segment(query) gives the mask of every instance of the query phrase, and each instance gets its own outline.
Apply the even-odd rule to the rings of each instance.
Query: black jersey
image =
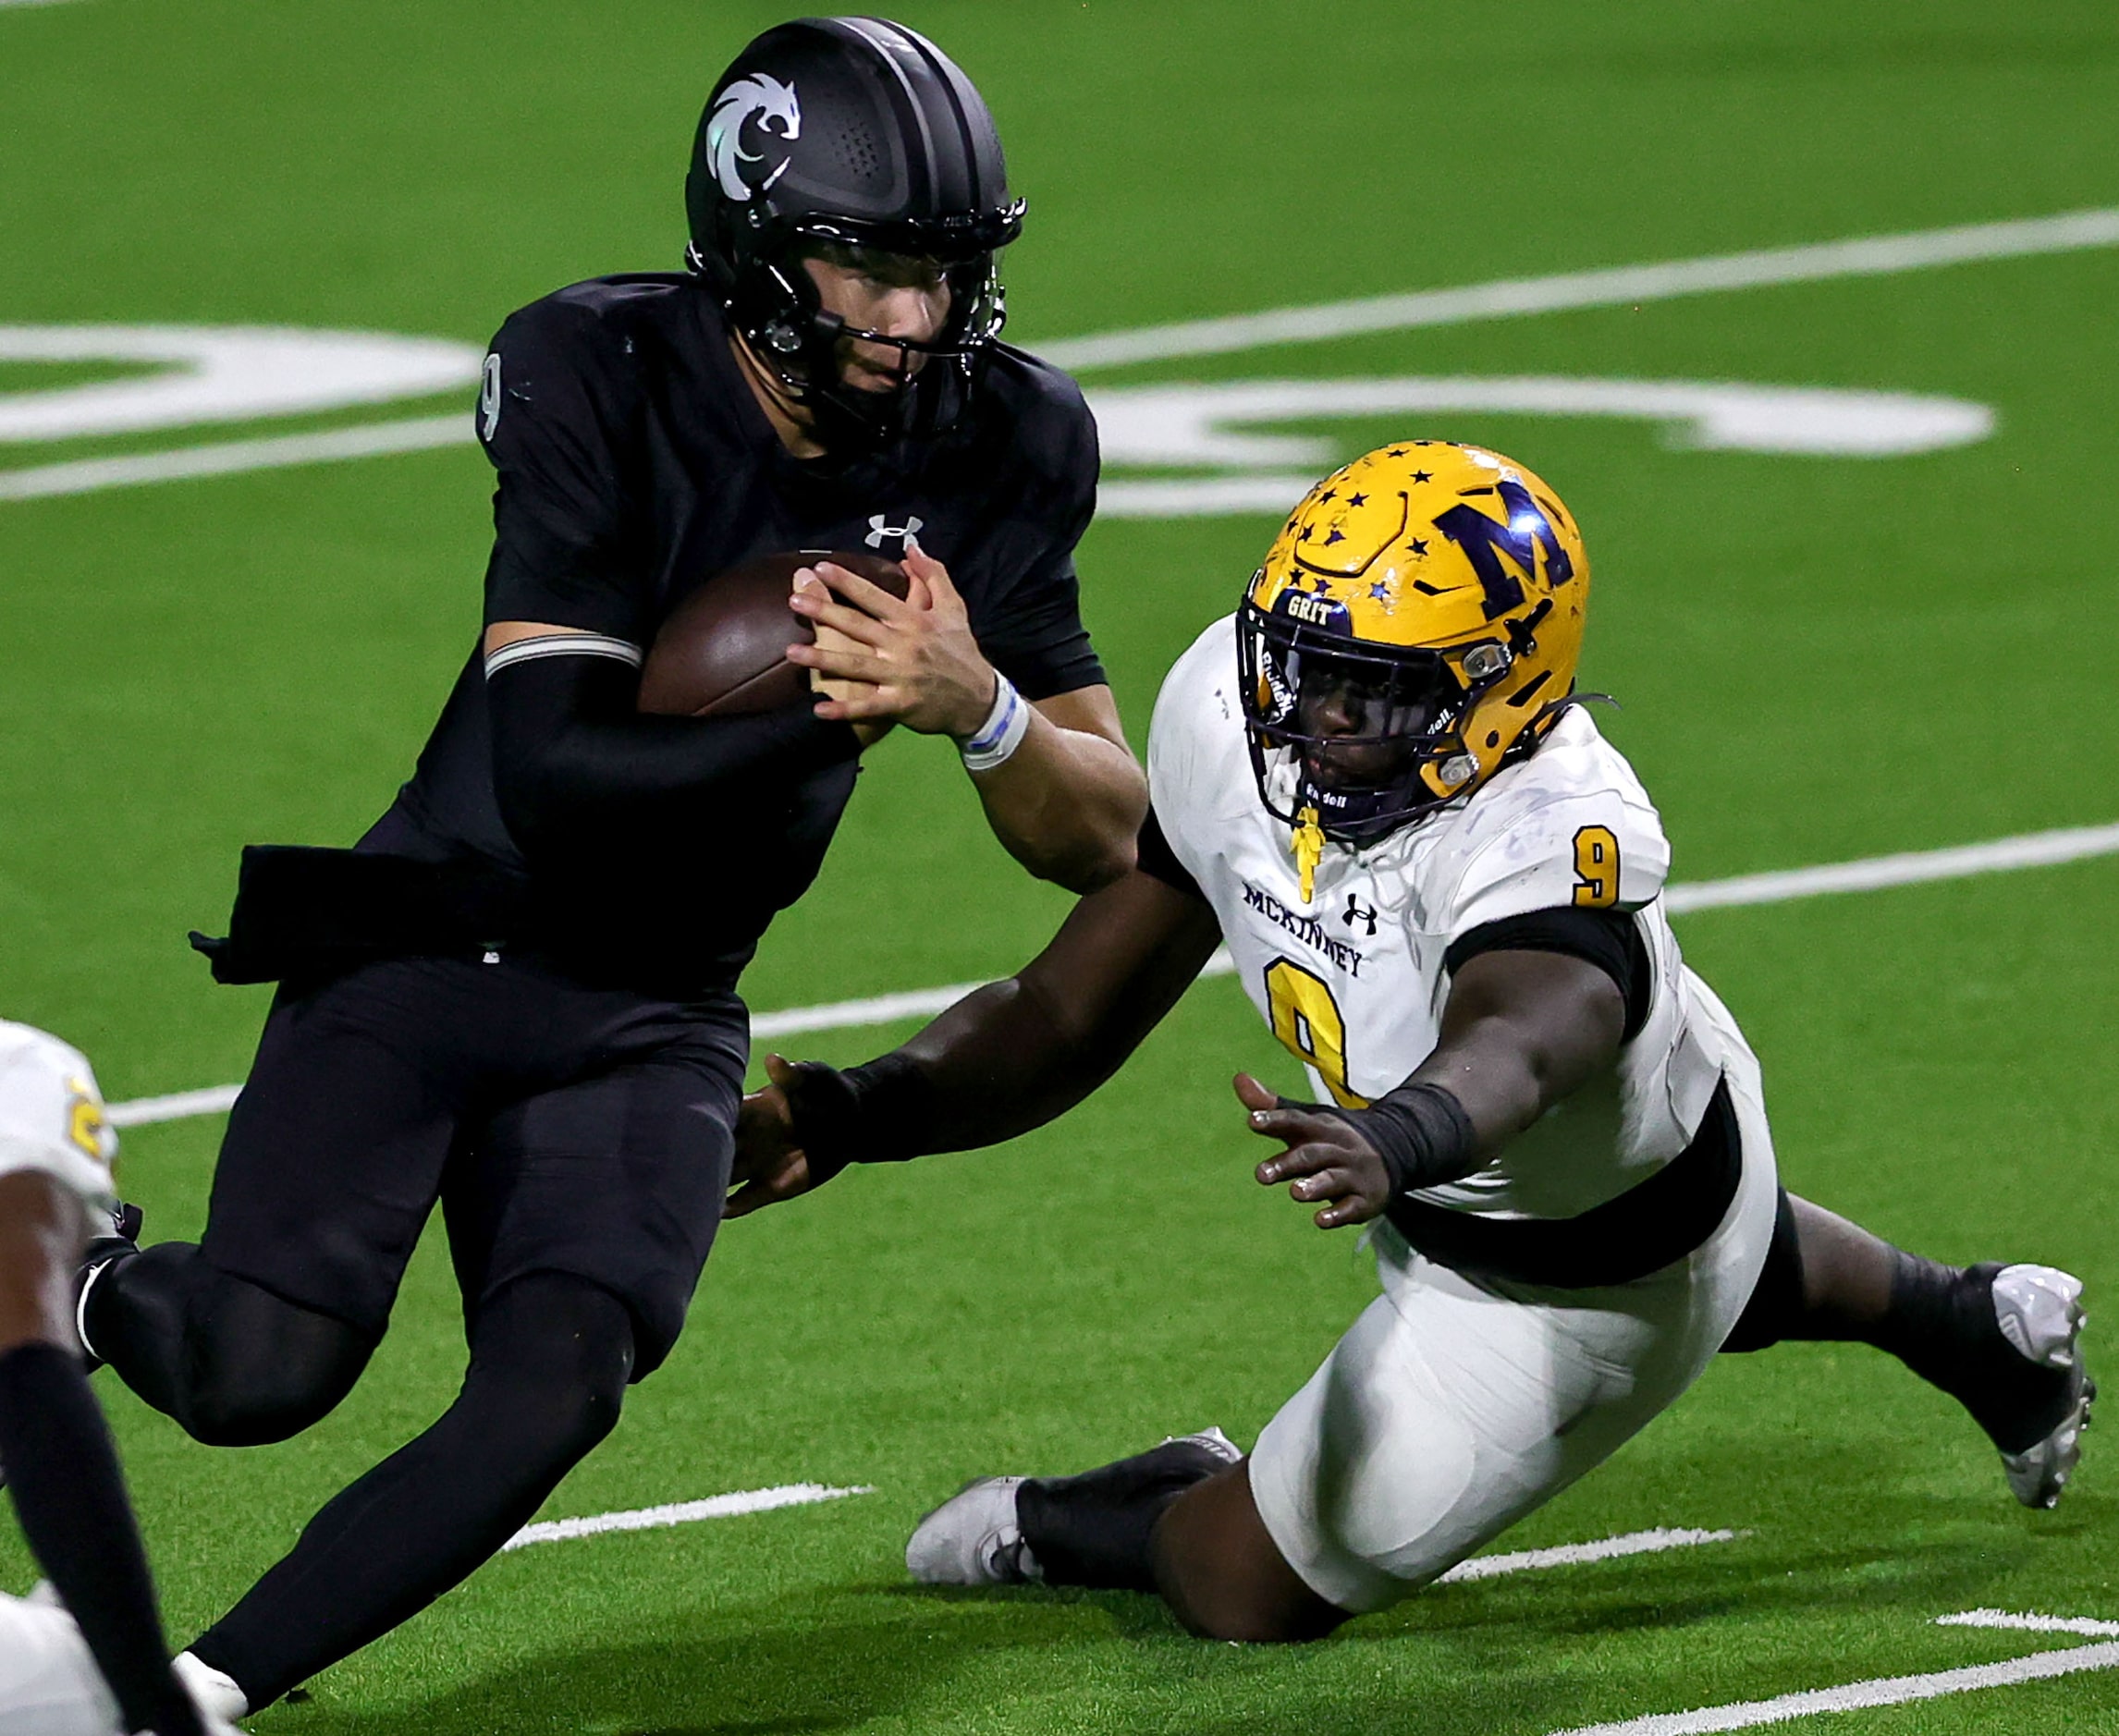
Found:
[[[510,316],[493,343],[477,429],[498,475],[484,620],[541,622],[584,630],[643,651],[672,609],[714,575],[763,553],[805,548],[901,553],[908,534],[948,566],[983,653],[1033,701],[1105,680],[1080,618],[1072,551],[1093,511],[1097,459],[1094,422],[1073,382],[1014,348],[995,345],[966,422],[948,434],[847,460],[798,460],[782,445],[740,371],[718,310],[697,282],[676,275],[601,278],[564,289]],[[854,782],[850,763],[815,774],[758,813],[704,815],[694,837],[611,841],[614,862],[602,895],[625,905],[625,927],[655,935],[658,959],[725,981],[749,957],[770,917],[811,884]],[[483,659],[473,651],[409,781],[361,848],[456,863],[484,863],[512,883],[536,879],[504,825],[496,791]],[[593,895],[570,884],[570,903]]]

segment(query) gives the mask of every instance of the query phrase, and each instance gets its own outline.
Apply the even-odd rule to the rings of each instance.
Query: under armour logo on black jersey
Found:
[[[870,516],[868,521],[870,528],[864,540],[869,547],[879,550],[887,540],[897,540],[901,553],[906,543],[923,528],[924,521],[916,516],[909,516],[903,526],[891,526],[887,521],[886,516],[880,513]]]
[[[1351,892],[1347,895],[1347,907],[1342,918],[1351,929],[1358,923],[1365,923],[1366,935],[1374,936],[1377,931],[1378,913],[1374,907],[1362,905],[1357,894]]]

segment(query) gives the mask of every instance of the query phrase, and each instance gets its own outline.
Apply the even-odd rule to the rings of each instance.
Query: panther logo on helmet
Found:
[[[745,177],[742,165],[765,162],[765,153],[749,153],[742,148],[743,128],[753,122],[760,135],[775,137],[790,145],[800,138],[802,122],[797,92],[792,85],[760,71],[735,80],[717,98],[708,125],[707,141],[713,172],[724,194],[734,202],[745,202],[769,189],[786,169],[791,157],[786,154],[754,185]]]

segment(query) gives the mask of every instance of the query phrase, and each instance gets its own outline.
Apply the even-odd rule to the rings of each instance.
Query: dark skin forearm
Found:
[[[957,1151],[998,1143],[1047,1122],[1079,1102],[1109,1077],[1177,1001],[1214,951],[1219,928],[1206,904],[1137,869],[1080,901],[1050,945],[1015,977],[986,986],[957,1003],[896,1053],[916,1064],[932,1088],[937,1115],[923,1149]],[[801,1091],[798,1071],[778,1056],[769,1056],[767,1088],[746,1099],[740,1125],[734,1180],[744,1184],[727,1208],[731,1216],[799,1194],[828,1178],[844,1159],[813,1165],[795,1136],[789,1093]]]
[[[964,1150],[992,1144],[1044,1125],[1082,1101],[1112,1075],[1181,996],[1219,942],[1219,929],[1206,907],[1138,871],[1082,902],[1051,945],[1017,976],[968,996],[901,1047],[900,1054],[917,1063],[934,1088],[940,1108],[932,1150]]]
[[[73,1352],[80,1348],[73,1319],[73,1283],[88,1234],[80,1205],[60,1182],[40,1171],[21,1171],[0,1178],[0,1354],[27,1343],[48,1343]]]
[[[1603,971],[1570,956],[1533,951],[1500,951],[1477,955],[1457,972],[1445,1008],[1438,1046],[1405,1082],[1436,1084],[1449,1090],[1462,1105],[1477,1135],[1476,1149],[1458,1172],[1470,1174],[1547,1111],[1614,1061],[1623,1040],[1625,1007],[1616,986]],[[1283,1141],[1287,1149],[1257,1165],[1256,1178],[1263,1186],[1287,1182],[1292,1199],[1319,1205],[1314,1219],[1324,1229],[1366,1222],[1385,1210],[1390,1192],[1381,1159],[1354,1128],[1334,1117],[1304,1107],[1280,1107],[1278,1096],[1246,1074],[1236,1082],[1255,1132]]]
[[[1556,953],[1501,950],[1474,957],[1456,976],[1445,1009],[1438,1047],[1408,1081],[1449,1088],[1464,1108],[1479,1135],[1479,1155],[1485,1159],[1613,1062],[1623,1039],[1626,1009],[1611,977],[1582,960]]]

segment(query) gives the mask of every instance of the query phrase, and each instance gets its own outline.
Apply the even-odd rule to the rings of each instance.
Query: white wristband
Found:
[[[973,735],[958,742],[965,768],[974,773],[991,770],[1011,758],[1028,731],[1030,709],[1007,678],[997,671],[996,697],[986,719]]]

